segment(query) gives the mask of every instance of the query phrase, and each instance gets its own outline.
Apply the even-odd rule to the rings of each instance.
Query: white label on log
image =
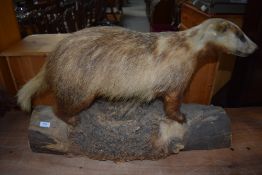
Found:
[[[47,128],[51,127],[50,126],[50,122],[46,122],[42,121],[40,123],[40,127]]]

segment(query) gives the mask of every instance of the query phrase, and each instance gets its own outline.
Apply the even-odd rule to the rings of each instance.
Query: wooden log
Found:
[[[153,160],[157,159],[164,158],[173,153],[177,153],[181,150],[210,149],[229,147],[231,142],[231,134],[230,121],[227,115],[223,109],[219,107],[193,104],[184,104],[181,108],[182,112],[186,114],[187,119],[187,123],[183,125],[177,123],[166,118],[164,114],[162,102],[157,100],[149,104],[138,105],[131,102],[106,102],[98,99],[89,109],[81,112],[78,116],[80,122],[74,127],[68,125],[55,116],[51,107],[45,106],[37,106],[32,113],[29,131],[29,138],[31,149],[36,152],[47,152],[59,154],[68,154],[85,155],[93,159],[104,160],[125,161],[139,159],[149,159]]]

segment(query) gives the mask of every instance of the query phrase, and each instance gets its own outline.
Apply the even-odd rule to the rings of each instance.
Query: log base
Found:
[[[182,105],[181,111],[186,115],[187,123],[183,125],[177,123],[166,118],[163,109],[163,105],[161,101],[156,101],[149,104],[138,105],[130,102],[117,102],[113,103],[98,100],[89,108],[78,115],[79,119],[78,125],[74,127],[68,125],[54,115],[51,107],[47,106],[36,106],[32,114],[29,129],[29,140],[32,151],[48,153],[61,154],[85,155],[91,158],[101,160],[105,160],[124,161],[140,159],[147,159],[154,160],[167,157],[169,154],[177,153],[181,150],[189,150],[212,149],[229,147],[231,143],[231,136],[230,121],[227,115],[223,109],[219,107],[193,104],[186,104]]]

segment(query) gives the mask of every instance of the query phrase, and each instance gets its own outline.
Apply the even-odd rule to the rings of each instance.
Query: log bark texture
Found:
[[[83,111],[77,116],[79,120],[78,124],[74,127],[68,125],[55,116],[50,106],[37,106],[32,113],[29,129],[29,140],[31,149],[35,152],[46,152],[58,154],[64,154],[85,155],[91,158],[101,160],[105,160],[124,161],[140,159],[149,159],[154,160],[167,157],[169,154],[177,153],[181,150],[202,150],[229,147],[231,143],[231,134],[230,121],[225,111],[219,107],[193,104],[185,104],[181,106],[181,111],[186,114],[187,123],[183,125],[177,123],[166,118],[163,109],[163,105],[161,101],[157,100],[151,103],[139,105],[131,102],[106,102],[102,100],[98,100],[89,108]]]

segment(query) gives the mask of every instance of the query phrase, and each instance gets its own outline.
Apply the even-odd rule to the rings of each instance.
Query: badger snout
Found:
[[[248,53],[250,54],[254,52],[255,52],[256,49],[257,51],[258,47],[255,43],[251,41],[252,42],[249,46],[247,50]]]
[[[253,53],[258,47],[258,46],[245,35],[245,39],[244,43],[242,39],[240,44],[241,46],[241,47],[235,51],[235,55],[242,57],[246,57]]]

